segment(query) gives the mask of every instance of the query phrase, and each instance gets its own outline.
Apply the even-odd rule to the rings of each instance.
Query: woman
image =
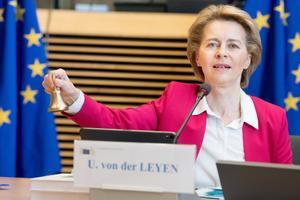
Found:
[[[210,6],[201,11],[189,31],[188,44],[188,57],[200,82],[205,82],[211,85],[212,89],[209,95],[200,102],[182,133],[178,141],[183,144],[196,144],[197,148],[196,171],[196,187],[220,186],[215,164],[217,160],[258,161],[264,162],[285,163],[292,163],[292,156],[288,134],[287,121],[284,110],[279,107],[266,102],[258,98],[247,96],[241,88],[247,86],[249,78],[260,61],[261,51],[261,43],[258,29],[249,15],[240,9],[226,5],[220,6]],[[112,109],[91,99],[85,95],[70,82],[64,70],[59,69],[45,76],[43,84],[47,93],[51,93],[55,86],[60,87],[64,99],[70,107],[66,115],[81,126],[90,127],[116,128],[173,131],[177,131],[195,102],[198,85],[172,82],[168,85],[160,98],[137,108],[119,109]]]

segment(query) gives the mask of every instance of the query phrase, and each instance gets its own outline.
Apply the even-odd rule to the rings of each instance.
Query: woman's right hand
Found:
[[[64,101],[67,105],[71,105],[76,101],[80,94],[80,90],[73,85],[73,84],[68,77],[64,69],[58,69],[57,70],[51,71],[46,75],[44,77],[42,84],[45,90],[48,94],[50,94],[56,89],[54,88],[59,88],[63,99]]]

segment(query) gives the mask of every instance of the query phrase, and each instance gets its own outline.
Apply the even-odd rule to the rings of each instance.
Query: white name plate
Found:
[[[194,193],[194,166],[196,149],[194,145],[154,144],[150,143],[108,142],[96,141],[84,141],[76,140],[74,150],[74,186],[119,190],[158,192],[190,193]]]

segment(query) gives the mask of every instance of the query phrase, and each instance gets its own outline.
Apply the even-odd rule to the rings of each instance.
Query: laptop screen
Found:
[[[275,200],[293,200],[300,199],[300,166],[280,164],[249,162],[225,161],[217,161],[217,167],[225,199],[234,200],[266,200],[270,199]]]
[[[173,143],[176,134],[173,132],[154,131],[142,130],[137,130],[115,129],[93,128],[81,128],[80,133],[81,139],[86,140],[110,141],[131,142],[135,142],[156,143]]]

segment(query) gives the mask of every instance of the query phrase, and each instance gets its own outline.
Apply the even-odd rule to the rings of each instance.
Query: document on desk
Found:
[[[206,188],[196,189],[196,193],[200,198],[204,200],[205,199],[213,199],[224,200],[224,197],[223,192],[221,187],[208,187],[210,188]]]
[[[31,199],[29,200],[89,200],[89,188],[77,187],[74,186],[73,182],[73,176],[70,174],[55,174],[57,175],[52,175],[35,178],[31,179]]]

